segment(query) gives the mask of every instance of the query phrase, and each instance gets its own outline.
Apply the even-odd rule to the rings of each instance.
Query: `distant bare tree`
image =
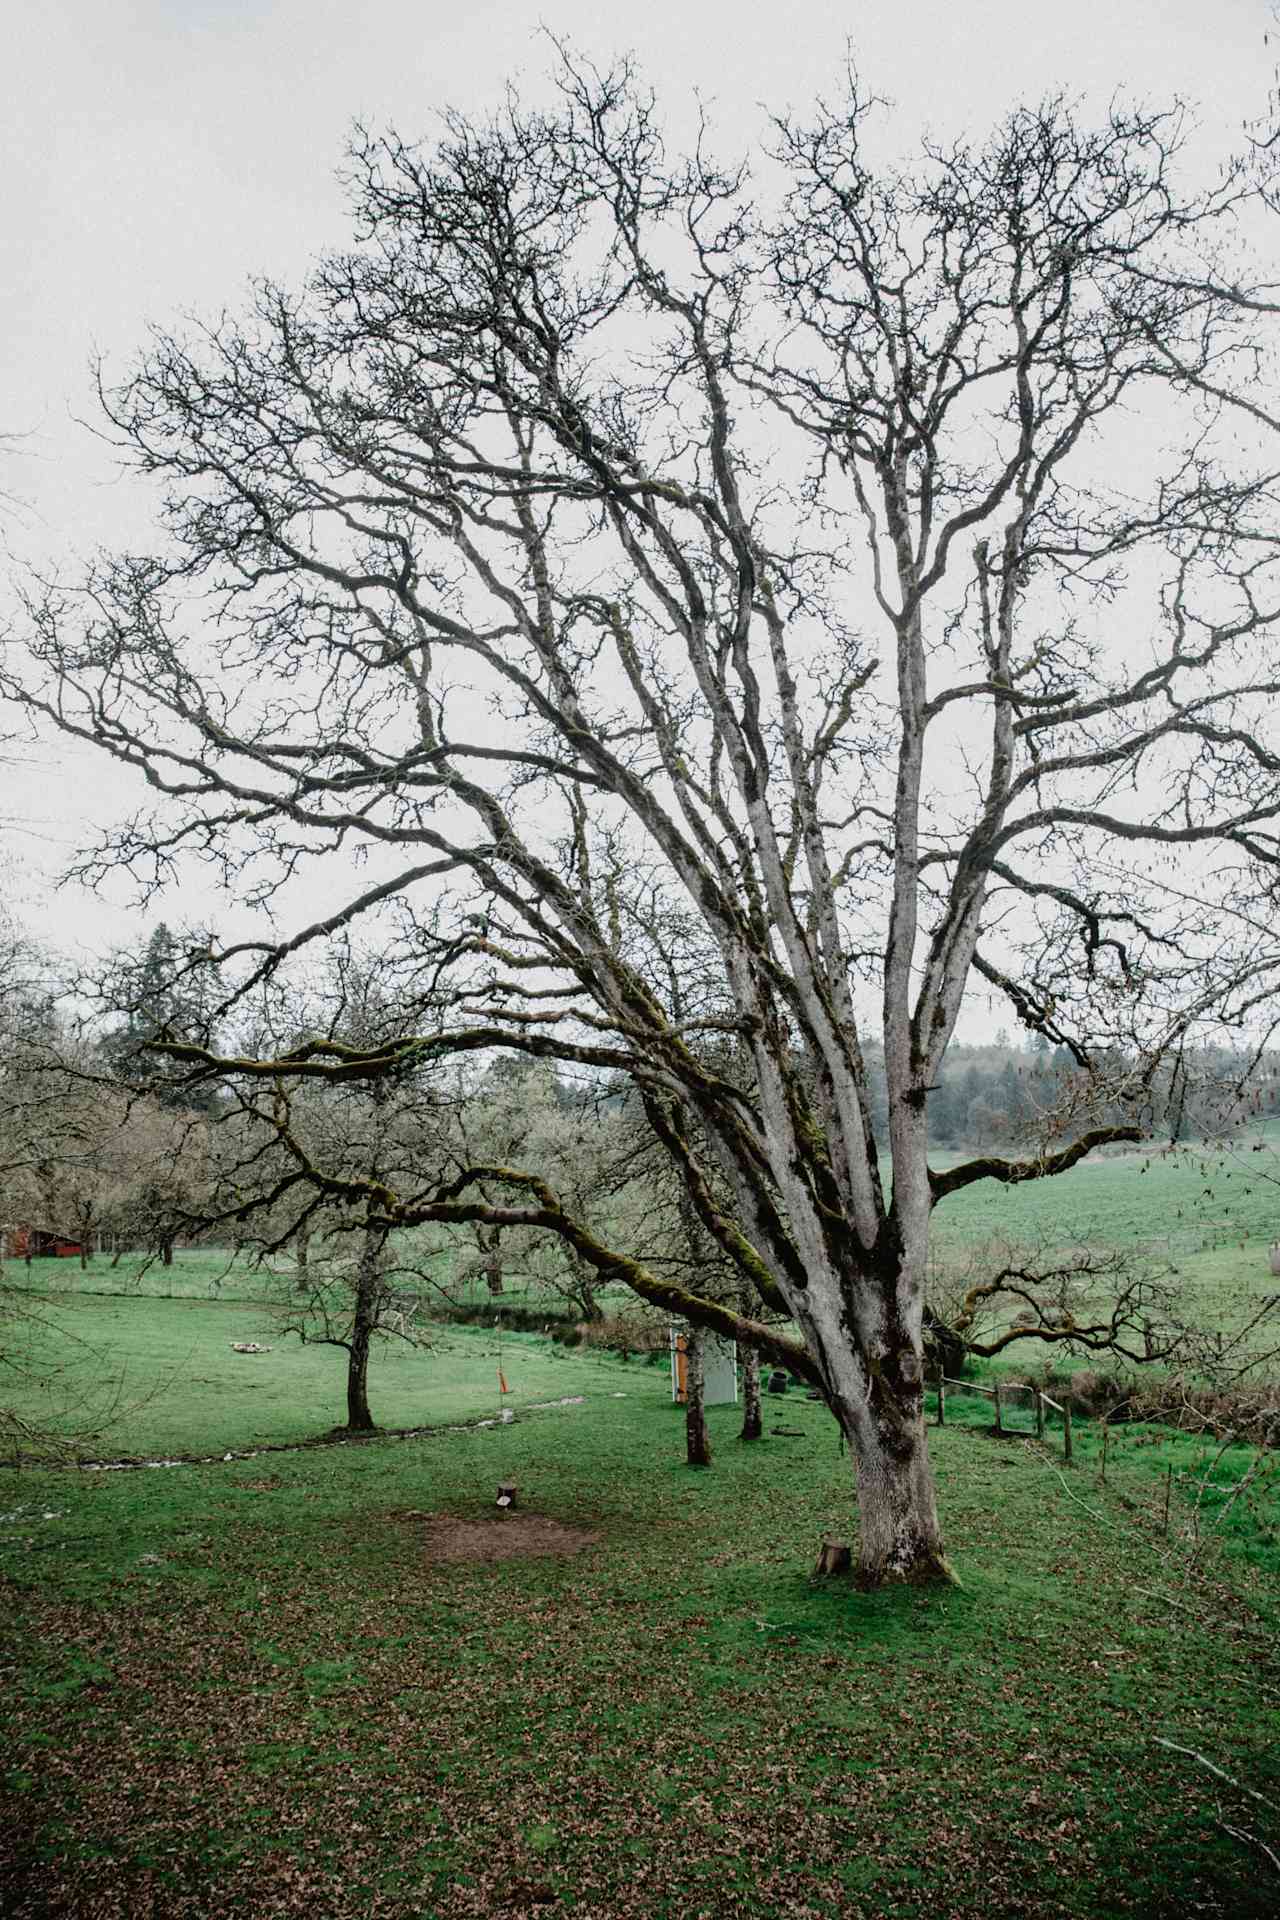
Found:
[[[434,1263],[447,1252],[443,1235],[435,1249],[392,1238],[388,1215],[396,1191],[439,1181],[457,1166],[458,1095],[439,1075],[401,1062],[399,1070],[367,1082],[363,1075],[328,1084],[280,1073],[265,1089],[237,1086],[210,1124],[212,1169],[209,1188],[193,1201],[188,1227],[230,1237],[275,1279],[275,1314],[281,1331],[346,1352],[346,1428],[354,1433],[375,1431],[369,1388],[370,1363],[378,1338],[397,1338],[416,1346],[428,1344],[422,1296],[434,1290]],[[399,1029],[397,1009],[367,958],[345,943],[322,979],[311,981],[303,999],[288,991],[259,997],[254,1042],[294,1037],[304,1025],[324,1032],[340,1027],[366,1050]]]

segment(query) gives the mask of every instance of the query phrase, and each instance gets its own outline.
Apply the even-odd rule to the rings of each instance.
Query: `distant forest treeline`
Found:
[[[1224,1049],[1201,1049],[1161,1071],[1145,1098],[1136,1105],[1089,1088],[1066,1048],[1019,1047],[1002,1035],[989,1045],[953,1045],[945,1055],[939,1084],[929,1093],[927,1109],[931,1144],[980,1151],[1019,1149],[1048,1134],[1067,1140],[1091,1127],[1138,1122],[1157,1136],[1178,1141],[1206,1139],[1275,1114],[1280,1106],[1280,1057],[1270,1053],[1262,1059]],[[868,1062],[872,1085],[873,1122],[878,1140],[888,1137],[888,1106],[882,1060],[874,1054]],[[1118,1059],[1105,1079],[1120,1083],[1124,1062]]]

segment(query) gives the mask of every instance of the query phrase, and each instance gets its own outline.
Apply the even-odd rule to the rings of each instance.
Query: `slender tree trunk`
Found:
[[[760,1370],[760,1358],[757,1348],[744,1344],[741,1348],[743,1393],[743,1423],[740,1437],[744,1441],[759,1440],[762,1436],[762,1420]]]
[[[482,1224],[476,1228],[477,1241],[483,1257],[482,1268],[488,1293],[492,1298],[504,1294],[504,1273],[501,1254],[500,1228],[486,1229]]]
[[[173,1242],[167,1238],[162,1241],[160,1250],[162,1266],[169,1268],[173,1263]]]
[[[705,1414],[704,1381],[704,1336],[700,1329],[692,1326],[686,1334],[686,1436],[688,1465],[695,1467],[711,1467],[712,1455]]]
[[[347,1396],[347,1430],[353,1432],[371,1432],[376,1430],[368,1402],[367,1383],[370,1345],[377,1318],[377,1298],[380,1279],[382,1236],[367,1230],[357,1280],[355,1307],[350,1343],[348,1347]]]
[[[347,1430],[351,1432],[372,1432],[376,1430],[370,1409],[367,1394],[367,1381],[371,1327],[361,1325],[357,1319],[348,1351],[347,1392]]]
[[[294,1236],[295,1260],[295,1288],[300,1293],[306,1290],[308,1283],[309,1245],[312,1226],[308,1220],[299,1225]]]
[[[593,1270],[575,1255],[572,1259],[573,1282],[568,1295],[578,1307],[582,1318],[590,1322],[598,1322],[604,1318],[603,1309],[596,1297]]]

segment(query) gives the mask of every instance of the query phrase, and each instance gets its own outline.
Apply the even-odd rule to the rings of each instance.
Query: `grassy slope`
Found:
[[[1275,1596],[1240,1566],[1192,1576],[1108,1489],[1069,1483],[1027,1449],[956,1429],[938,1436],[936,1458],[963,1592],[864,1597],[804,1580],[819,1529],[848,1520],[848,1470],[823,1411],[790,1395],[766,1423],[801,1430],[742,1449],[733,1409],[712,1412],[716,1467],[695,1475],[681,1465],[679,1426],[656,1373],[632,1369],[632,1392],[497,1429],[219,1466],[121,1475],[5,1474],[1,1529],[6,1749],[0,1827],[9,1920],[297,1914],[427,1920],[564,1912],[580,1916],[1075,1915],[1271,1914],[1264,1861],[1214,1823],[1260,1828],[1258,1810],[1149,1736],[1194,1746],[1273,1799],[1280,1797]],[[426,1565],[405,1508],[489,1514],[496,1480],[512,1475],[530,1508],[599,1529],[599,1543],[579,1558],[474,1566]]]
[[[1231,1157],[1193,1149],[1165,1153],[1099,1154],[1054,1178],[1006,1188],[996,1181],[977,1181],[943,1202],[935,1216],[936,1236],[944,1248],[959,1250],[997,1235],[1029,1242],[1091,1242],[1100,1246],[1144,1246],[1182,1265],[1224,1255],[1230,1272],[1259,1279],[1261,1290],[1267,1290],[1267,1243],[1280,1237],[1280,1188],[1250,1170],[1247,1151]],[[954,1164],[961,1154],[935,1154],[936,1165]]]
[[[210,1298],[258,1302],[269,1289],[274,1276],[251,1261],[217,1249],[190,1248],[177,1250],[172,1264],[166,1268],[155,1255],[124,1253],[114,1260],[108,1253],[94,1256],[83,1269],[77,1258],[38,1259],[28,1265],[11,1259],[4,1268],[4,1279],[9,1286],[33,1288],[52,1297],[81,1293],[110,1295],[137,1294],[166,1298]],[[281,1276],[288,1286],[287,1262],[282,1262]]]
[[[1096,1154],[1063,1175],[1010,1187],[990,1180],[979,1181],[942,1203],[935,1218],[955,1241],[974,1242],[997,1232],[1028,1239],[1039,1233],[1057,1237],[1077,1226],[1091,1231],[1102,1243],[1167,1242],[1174,1254],[1207,1251],[1245,1239],[1264,1243],[1253,1251],[1265,1256],[1266,1242],[1280,1236],[1280,1186],[1254,1172],[1247,1145],[1233,1156],[1197,1149]],[[930,1156],[939,1167],[955,1164],[969,1156],[943,1153]]]
[[[1082,1163],[1063,1176],[1008,1188],[986,1179],[945,1200],[934,1217],[935,1254],[944,1265],[996,1236],[1015,1243],[1140,1248],[1175,1267],[1190,1297],[1203,1309],[1243,1302],[1276,1290],[1267,1259],[1268,1243],[1280,1237],[1280,1186],[1254,1172],[1247,1149],[1233,1157],[1187,1149],[1176,1153],[1100,1155]],[[965,1156],[936,1155],[939,1166]]]

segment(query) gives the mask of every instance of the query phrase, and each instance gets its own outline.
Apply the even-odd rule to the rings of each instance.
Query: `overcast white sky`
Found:
[[[1225,153],[1274,86],[1278,36],[1265,0],[865,0],[844,7],[815,0],[765,7],[659,0],[624,10],[572,0],[478,0],[445,6],[433,0],[12,0],[0,89],[4,273],[0,289],[0,427],[25,437],[0,458],[0,484],[14,500],[0,515],[12,559],[73,568],[77,552],[145,540],[146,500],[83,424],[95,411],[87,364],[96,351],[121,368],[153,323],[236,305],[251,274],[297,280],[315,255],[346,238],[342,196],[334,177],[350,122],[357,117],[419,136],[444,104],[482,111],[514,75],[536,90],[549,62],[542,25],[601,60],[630,49],[677,119],[699,91],[724,131],[746,145],[764,107],[803,106],[820,90],[833,91],[848,41],[868,82],[898,105],[905,148],[919,129],[980,133],[1013,101],[1061,87],[1104,103],[1117,88],[1160,99],[1177,93],[1199,103],[1206,152]],[[28,922],[62,945],[102,946],[137,934],[123,888],[108,900],[69,891],[50,909],[43,883],[97,826],[130,804],[121,773],[39,748],[0,773],[0,851],[23,862]]]

